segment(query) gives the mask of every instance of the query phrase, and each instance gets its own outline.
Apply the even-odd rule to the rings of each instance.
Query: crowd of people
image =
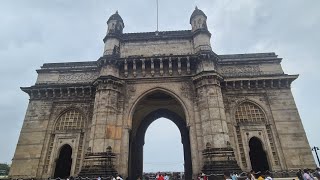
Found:
[[[252,170],[251,172],[238,174],[236,173],[231,173],[227,171],[223,172],[223,176],[225,180],[237,180],[239,179],[244,180],[242,179],[249,180],[273,180],[273,175],[270,171],[262,172],[255,172]],[[305,170],[300,169],[296,172],[295,176],[300,180],[320,180],[320,168],[316,168],[315,170],[309,169],[303,169]],[[167,173],[163,173],[157,172],[154,177],[144,176],[142,177],[137,175],[136,180],[147,180],[151,179],[160,180],[171,180],[178,179]],[[216,175],[205,175],[207,174],[200,172],[196,180],[207,180],[211,179],[210,176],[218,176]],[[124,180],[121,175],[116,175],[118,176],[113,176],[106,178],[109,180]],[[68,180],[73,180],[78,179],[80,178],[76,178],[70,177],[65,179]],[[105,180],[100,177],[99,177],[95,180]],[[61,178],[56,178],[59,179]],[[128,179],[127,177],[126,180]],[[182,178],[177,178],[180,179]]]
[[[316,168],[316,170],[314,171],[310,169],[303,169],[305,170],[300,169],[297,173],[298,174],[296,174],[299,179],[300,180],[320,180],[320,168]]]
[[[300,169],[296,174],[297,178],[300,180],[320,180],[320,168],[316,168],[315,170],[307,169],[303,169],[305,170]],[[259,172],[255,173],[253,170],[245,174],[246,175],[245,180],[274,180],[270,171],[263,172]],[[231,173],[226,171],[227,172],[224,172],[223,176],[225,180],[236,180],[241,177],[241,179],[245,179],[239,175],[235,173]],[[206,180],[208,179],[206,175],[202,176],[197,180]]]

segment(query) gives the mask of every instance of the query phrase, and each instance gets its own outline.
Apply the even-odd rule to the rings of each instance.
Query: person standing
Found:
[[[250,172],[250,180],[255,180],[255,174],[254,176],[255,173],[252,169]]]
[[[224,174],[224,179],[227,180],[232,180],[230,176],[230,173],[227,171],[225,171]]]
[[[159,174],[159,176],[158,180],[164,180],[164,178],[162,174]]]
[[[265,180],[273,180],[271,176],[271,174],[268,170],[265,174]]]
[[[119,175],[117,175],[116,179],[119,180],[123,180],[123,178]]]
[[[164,180],[169,180],[169,177],[167,173],[164,178]]]
[[[303,172],[300,168],[296,174],[296,176],[297,176],[299,180],[304,180],[303,176]]]
[[[314,171],[314,176],[319,180],[320,180],[320,168],[317,167],[315,173]]]
[[[304,180],[313,180],[313,178],[311,178],[311,175],[310,177],[308,169],[304,169],[304,173],[303,176]]]

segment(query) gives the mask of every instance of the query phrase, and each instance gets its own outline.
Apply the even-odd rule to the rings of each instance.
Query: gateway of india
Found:
[[[105,47],[102,55],[97,61],[61,63],[47,63],[37,70],[38,76],[35,85],[21,88],[30,98],[23,125],[12,162],[9,178],[64,178],[70,176],[93,177],[106,177],[117,173],[132,180],[143,173],[143,149],[146,130],[151,123],[161,117],[167,118],[176,124],[180,132],[184,151],[184,161],[185,179],[190,180],[202,172],[209,174],[221,174],[224,170],[235,171],[285,171],[316,167],[312,154],[291,90],[291,84],[299,75],[287,75],[281,67],[281,59],[274,53],[237,54],[219,55],[212,51],[211,34],[207,27],[207,17],[203,11],[196,8],[190,18],[191,30],[132,33],[123,33],[124,22],[117,11],[107,20],[107,33],[103,40]]]

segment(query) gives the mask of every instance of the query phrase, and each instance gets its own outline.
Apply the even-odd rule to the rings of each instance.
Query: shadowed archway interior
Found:
[[[72,150],[71,146],[66,144],[61,147],[59,156],[56,162],[55,172],[54,174],[54,178],[66,178],[70,176],[71,167],[72,163],[72,157],[71,159],[72,154]]]
[[[130,133],[130,144],[129,167],[129,173],[130,179],[134,179],[137,175],[142,175],[143,171],[143,148],[145,137],[146,132],[151,123],[158,119],[162,117],[170,120],[175,123],[179,130],[181,135],[181,140],[183,145],[184,153],[184,167],[185,175],[186,179],[192,179],[192,173],[191,150],[190,145],[189,130],[186,123],[184,112],[180,104],[173,98],[169,95],[161,92],[157,92],[147,96],[139,103],[134,113],[133,120],[132,129]]]
[[[268,170],[269,170],[269,166],[267,158],[266,153],[263,148],[261,140],[256,137],[252,137],[249,141],[250,152],[249,152],[252,169],[256,172],[264,172]]]

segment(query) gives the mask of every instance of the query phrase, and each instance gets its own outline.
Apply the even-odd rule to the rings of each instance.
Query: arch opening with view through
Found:
[[[145,135],[145,143],[143,147],[143,173],[160,172],[183,172],[184,168],[183,145],[181,141],[181,136],[180,132],[178,128],[171,120],[164,118],[159,118],[152,123],[148,128]]]
[[[178,128],[180,132],[181,136],[181,141],[183,145],[184,170],[186,179],[192,179],[192,167],[191,152],[189,132],[187,125],[184,111],[180,103],[174,98],[168,94],[162,91],[158,91],[147,95],[137,104],[133,115],[132,124],[132,129],[130,133],[129,172],[130,180],[142,175],[143,171],[143,148],[145,141],[145,135],[147,130],[151,123],[158,119],[162,117],[171,120]]]

